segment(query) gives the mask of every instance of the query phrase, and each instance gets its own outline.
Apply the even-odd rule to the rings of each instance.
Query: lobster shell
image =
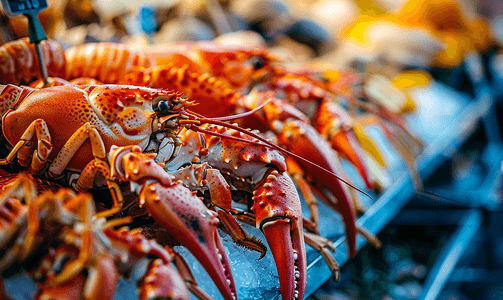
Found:
[[[90,77],[106,83],[117,83],[130,71],[137,67],[149,68],[153,64],[149,58],[143,52],[132,49],[126,45],[113,43],[96,43],[92,44],[85,44],[68,49],[65,54],[67,61],[67,79],[72,79],[80,77]]]
[[[42,77],[36,51],[34,44],[30,43],[29,38],[23,38],[18,40],[6,43],[0,47],[0,84],[18,84],[22,83],[26,84],[30,83],[33,79]],[[46,40],[41,42],[42,52],[49,76],[65,78],[66,72],[66,63],[64,51],[60,44],[52,40]]]

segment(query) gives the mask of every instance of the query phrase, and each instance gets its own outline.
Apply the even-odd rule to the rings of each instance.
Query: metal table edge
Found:
[[[462,255],[468,247],[482,223],[482,214],[480,210],[476,209],[470,209],[460,221],[459,226],[449,239],[439,255],[427,276],[420,295],[417,299],[420,300],[432,300],[438,297],[449,278]]]

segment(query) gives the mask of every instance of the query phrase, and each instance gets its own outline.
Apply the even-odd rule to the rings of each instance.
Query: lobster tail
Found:
[[[34,44],[31,44],[28,38],[23,38],[18,40],[6,43],[0,47],[0,83],[5,84],[9,83],[16,84],[24,83],[28,84],[35,78],[41,78],[40,67]],[[66,60],[62,46],[56,42],[51,40],[41,41],[42,52],[49,76],[66,77]]]

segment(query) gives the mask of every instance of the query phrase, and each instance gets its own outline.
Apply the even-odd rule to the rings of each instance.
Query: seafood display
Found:
[[[380,143],[367,129],[371,127],[379,131],[411,173],[415,190],[422,190],[422,181],[417,170],[416,159],[423,150],[423,143],[407,125],[405,118],[417,107],[411,89],[429,84],[432,79],[420,72],[389,68],[389,62],[366,63],[363,70],[338,70],[328,64],[287,64],[281,55],[264,47],[249,45],[224,45],[211,42],[188,42],[172,44],[138,45],[107,42],[85,43],[72,47],[64,47],[54,40],[42,41],[42,52],[50,77],[43,81],[34,47],[26,37],[0,45],[0,110],[2,133],[0,141],[0,296],[10,297],[1,280],[18,273],[26,273],[37,286],[36,299],[114,299],[120,278],[134,279],[139,299],[212,299],[197,283],[188,265],[174,247],[186,249],[205,270],[224,299],[239,299],[229,255],[221,239],[228,238],[234,245],[256,253],[260,260],[270,251],[274,260],[282,299],[303,299],[306,293],[307,267],[306,246],[311,247],[320,253],[336,281],[340,275],[333,241],[321,235],[318,199],[331,209],[333,225],[344,229],[348,257],[354,257],[358,250],[357,236],[361,235],[373,246],[380,247],[380,241],[364,227],[356,225],[356,219],[367,209],[361,198],[381,194],[390,184]],[[265,240],[247,232],[245,225],[253,225]],[[347,174],[346,165],[357,175],[356,180]]]
[[[321,252],[337,280],[338,267],[330,252],[334,245],[318,235],[315,191],[331,208],[343,215],[350,257],[356,254],[356,236],[358,231],[372,240],[365,230],[355,225],[356,200],[349,190],[354,188],[342,170],[338,155],[346,157],[357,167],[368,188],[372,188],[371,175],[367,170],[362,148],[355,135],[351,119],[342,106],[331,102],[328,91],[299,79],[298,84],[287,82],[288,71],[273,64],[274,58],[261,49],[220,48],[215,45],[193,45],[202,61],[197,63],[179,53],[161,55],[156,48],[138,53],[119,44],[80,45],[89,49],[71,49],[64,53],[57,47],[52,48],[54,56],[63,56],[66,63],[63,73],[51,79],[46,87],[38,80],[23,88],[9,83],[1,87],[3,137],[8,154],[0,162],[9,171],[26,171],[79,192],[105,188],[110,191],[110,203],[94,215],[114,221],[119,216],[147,222],[155,223],[164,229],[172,244],[185,246],[199,261],[210,275],[224,298],[235,299],[237,294],[229,264],[217,230],[218,225],[239,245],[263,255],[270,250],[276,260],[283,299],[303,298],[306,281],[305,242]],[[268,245],[246,233],[236,221],[244,216],[264,233]],[[311,207],[311,220],[304,219],[296,184]],[[220,54],[227,63],[216,66],[207,73],[208,66]],[[302,103],[315,106],[310,116],[301,113]],[[240,200],[233,200],[233,193],[237,190],[249,195]],[[131,193],[124,197],[123,184],[129,184]],[[305,173],[321,175],[311,180],[305,180]],[[242,74],[224,69],[233,64]],[[235,208],[236,201],[243,203],[249,209]],[[12,83],[29,83],[26,76]],[[146,81],[153,72],[157,76],[155,81]],[[92,62],[101,61],[99,68],[93,68]],[[209,108],[214,106],[225,109],[217,112]],[[110,59],[110,55],[119,58],[120,64]],[[225,74],[233,74],[234,78],[228,79]],[[280,90],[289,96],[282,97]]]

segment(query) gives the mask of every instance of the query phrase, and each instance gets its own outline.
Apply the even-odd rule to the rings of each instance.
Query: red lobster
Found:
[[[278,266],[282,294],[284,298],[303,297],[306,269],[302,221],[299,198],[291,180],[285,173],[286,168],[283,157],[276,150],[282,150],[259,136],[215,119],[202,118],[187,111],[186,106],[191,104],[174,93],[153,89],[128,86],[60,86],[38,90],[2,85],[3,115],[2,123],[4,136],[14,147],[2,164],[8,164],[18,157],[19,164],[29,167],[32,172],[65,181],[77,190],[84,190],[105,184],[111,189],[115,205],[105,216],[120,211],[122,203],[121,194],[115,178],[133,182],[133,177],[123,178],[109,168],[109,161],[114,163],[115,159],[108,155],[112,145],[125,146],[137,145],[154,154],[156,161],[165,165],[167,170],[173,170],[188,164],[207,161],[209,166],[202,165],[204,172],[197,177],[203,187],[227,197],[213,199],[223,223],[234,231],[235,222],[229,213],[231,197],[228,188],[219,172],[208,167],[215,167],[248,184],[255,193],[253,209],[258,227],[264,231]],[[178,209],[168,225],[162,218],[166,217],[158,214],[158,203],[146,200],[144,206],[161,225],[172,226],[176,223],[187,224],[184,217],[189,215],[199,220],[199,226],[168,227],[168,232],[181,230],[179,242],[187,247],[207,268],[226,299],[234,299],[236,293],[225,252],[220,246],[216,226],[219,220],[208,211],[196,213],[174,205]],[[150,186],[149,178],[160,178],[159,184],[172,192],[162,195],[173,201],[184,201],[194,207],[202,203],[196,196],[172,184],[163,169],[142,168],[132,169],[133,174],[146,179],[138,183]],[[214,137],[202,139],[198,134],[177,137],[183,127]],[[240,232],[248,247],[262,248],[260,243]],[[223,125],[237,131],[228,133],[225,127],[203,127],[204,123]],[[297,270],[287,267],[284,262],[297,261]],[[182,170],[173,174],[185,178]],[[204,235],[196,233],[203,228]],[[277,242],[278,235],[284,242]],[[241,137],[239,131],[247,133]],[[54,111],[55,106],[62,108]]]
[[[254,48],[238,46],[225,46],[202,42],[200,43],[165,44],[136,48],[110,43],[84,44],[70,49],[65,52],[67,63],[67,79],[73,79],[77,77],[91,77],[107,83],[120,83],[126,74],[135,69],[142,69],[152,66],[186,67],[190,72],[207,73],[222,80],[229,86],[236,90],[248,89],[250,84],[260,79],[272,71],[273,63],[278,59],[264,49],[256,47]]]
[[[38,193],[31,178],[22,173],[15,177],[11,177],[10,187],[0,195],[0,205],[2,209],[0,230],[1,236],[0,244],[3,250],[0,260],[0,271],[4,271],[21,264],[40,287],[34,299],[113,299],[120,274],[127,274],[141,261],[150,256],[151,261],[144,277],[138,280],[140,299],[145,300],[160,297],[173,297],[177,299],[190,299],[186,285],[178,273],[170,264],[176,254],[171,249],[162,247],[154,241],[145,239],[138,231],[130,231],[123,227],[117,230],[112,228],[128,220],[116,220],[109,222],[99,218],[92,220],[94,202],[89,194],[81,193],[77,194],[69,188],[62,188],[57,192],[49,191]],[[177,264],[178,268],[183,269],[183,265]]]
[[[361,150],[355,140],[352,130],[352,124],[348,115],[339,107],[324,101],[319,110],[319,115],[326,110],[326,114],[320,116],[320,120],[328,120],[323,123],[319,122],[320,131],[331,137],[330,144],[321,137],[316,130],[309,125],[309,120],[304,113],[288,103],[279,99],[274,99],[253,115],[239,120],[241,126],[255,128],[261,131],[273,130],[279,143],[291,152],[303,157],[344,178],[337,154],[331,149],[336,148],[349,157],[354,164],[358,166],[368,185],[371,185],[361,157]],[[239,94],[233,92],[221,82],[206,74],[190,73],[187,68],[166,67],[153,67],[142,71],[130,73],[125,79],[127,83],[143,86],[163,87],[180,91],[191,100],[196,101],[198,105],[190,109],[200,113],[208,112],[212,117],[231,114],[244,110],[249,111],[261,105],[266,99],[270,99],[270,94],[257,93],[253,92],[243,97]],[[343,215],[346,229],[351,257],[356,253],[356,228],[354,224],[355,214],[351,204],[350,193],[344,185],[332,176],[324,176],[313,165],[300,161],[306,173],[312,174],[318,190],[327,189],[340,201],[331,201],[329,196],[324,198],[329,205],[336,209]],[[295,176],[296,180],[301,187],[306,185],[302,176]],[[315,224],[317,221],[317,213],[313,211],[311,215]],[[314,203],[314,197],[309,197],[308,193],[304,193],[305,198]],[[315,101],[306,101],[306,105],[315,105]],[[314,210],[315,204],[309,206]],[[327,113],[332,117],[330,122]],[[297,168],[298,172],[304,171]]]
[[[237,113],[243,104],[238,103],[239,94],[235,94],[226,88],[226,85],[205,74],[201,75],[202,70],[207,70],[225,80],[226,69],[230,66],[240,66],[239,71],[234,73],[231,85],[236,88],[247,85],[272,72],[274,58],[263,49],[228,47],[217,47],[207,44],[196,45],[186,44],[173,49],[155,48],[143,49],[149,59],[147,64],[169,62],[168,67],[154,67],[145,71],[142,65],[146,60],[138,59],[141,52],[127,48],[122,45],[100,43],[84,45],[68,50],[67,55],[70,69],[69,74],[75,73],[75,76],[93,76],[101,80],[115,82],[120,76],[110,78],[110,74],[124,74],[126,69],[133,70],[135,65],[140,72],[135,71],[125,76],[125,83],[167,88],[182,92],[191,99],[199,101],[194,110],[213,117]],[[351,123],[340,108],[333,113],[333,109],[326,112],[332,117],[337,117],[336,121],[324,126],[329,129],[322,129],[332,136],[332,145],[344,153],[358,167],[368,186],[370,182],[361,157],[361,151],[351,134]],[[331,177],[331,182],[319,182],[321,186],[336,187],[332,192],[342,199],[342,204],[335,205],[333,201],[328,201],[332,206],[336,206],[345,218],[351,255],[356,252],[354,217],[354,213],[349,203],[349,193],[345,187]],[[311,147],[316,152],[305,152],[301,155],[309,154],[308,158],[317,162],[334,173],[340,172],[337,156],[322,141],[323,147]],[[293,113],[293,107],[288,113],[283,115],[281,120],[288,123],[283,128],[290,128],[300,132],[307,129],[303,123],[285,120],[295,114],[296,119],[307,120],[299,113]],[[121,57],[129,63],[115,66],[127,69],[104,68],[113,57]],[[310,135],[296,134],[300,141],[307,142],[311,145],[319,144],[320,140],[315,137],[315,132]],[[271,128],[276,115],[264,120],[260,128]],[[299,150],[302,148],[288,147],[288,142],[292,139],[282,139],[281,143],[291,150]],[[99,68],[93,67],[90,62],[103,61]],[[332,130],[334,122],[341,125],[342,130]],[[326,100],[319,110],[324,111],[329,104]],[[186,56],[179,48],[183,49],[192,55]],[[196,57],[199,64],[195,64],[190,58]],[[118,72],[107,72],[114,69]],[[288,106],[283,101],[283,107]],[[141,75],[141,79],[134,76]],[[324,181],[328,178],[322,176]],[[236,74],[242,74],[241,78]],[[259,104],[253,103],[254,107]],[[253,127],[257,128],[256,122]]]

